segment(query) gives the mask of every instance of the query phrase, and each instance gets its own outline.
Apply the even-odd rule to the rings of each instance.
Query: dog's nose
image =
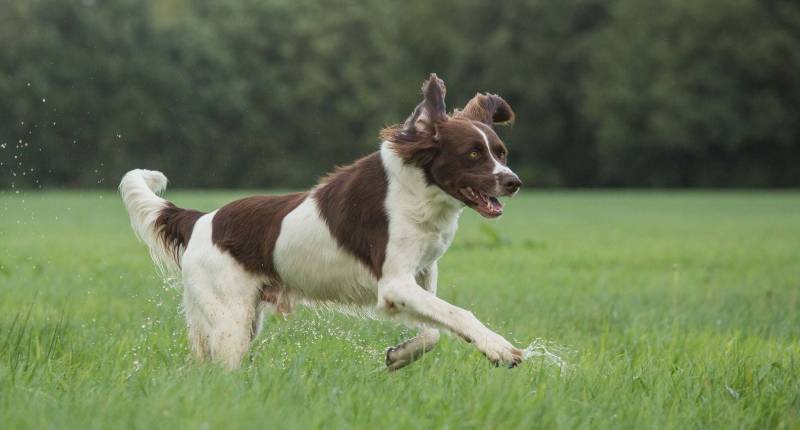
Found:
[[[517,192],[520,188],[522,184],[521,180],[513,173],[504,173],[500,178],[500,184],[503,189],[509,194],[513,194]]]

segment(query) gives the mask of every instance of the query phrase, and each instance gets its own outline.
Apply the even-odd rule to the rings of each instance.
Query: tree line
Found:
[[[177,187],[304,187],[325,172],[377,148],[379,129],[404,119],[420,99],[419,85],[433,71],[448,82],[448,109],[460,107],[478,90],[501,94],[517,112],[517,124],[499,132],[509,146],[511,164],[527,183],[540,186],[601,187],[781,187],[800,186],[800,4],[790,0],[584,0],[432,1],[340,0],[7,0],[0,5],[0,181],[4,187],[112,187],[124,171],[140,166],[163,170]]]

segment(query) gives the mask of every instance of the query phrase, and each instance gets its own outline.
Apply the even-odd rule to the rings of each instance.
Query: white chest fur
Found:
[[[364,264],[337,244],[325,222],[321,217],[314,198],[308,198],[284,218],[274,253],[275,266],[286,288],[306,300],[357,305],[371,305],[375,303],[379,281],[405,275],[415,275],[429,267],[441,257],[451,244],[458,226],[458,219],[464,206],[437,187],[428,185],[420,168],[405,165],[384,143],[380,154],[389,180],[385,206],[389,224],[388,239],[381,280],[375,278]]]
[[[463,205],[436,186],[429,186],[421,169],[404,164],[389,147],[385,142],[381,149],[381,156],[389,181],[386,202],[386,208],[389,221],[389,239],[383,271],[384,278],[412,273],[418,273],[438,260],[451,244],[458,226],[458,219],[463,209]]]

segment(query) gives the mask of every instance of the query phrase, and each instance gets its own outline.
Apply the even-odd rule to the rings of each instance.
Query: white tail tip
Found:
[[[149,170],[142,170],[142,175],[147,185],[153,192],[158,194],[162,192],[166,189],[168,181],[167,177],[163,173],[159,171]]]
[[[126,174],[121,183],[121,189],[127,178],[140,177],[151,191],[157,194],[161,193],[166,189],[168,182],[167,177],[160,171],[141,169],[137,169],[130,171]]]

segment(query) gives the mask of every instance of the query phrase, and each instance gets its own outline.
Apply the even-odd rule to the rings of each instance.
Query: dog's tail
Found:
[[[158,171],[136,169],[125,174],[120,182],[119,189],[126,209],[130,217],[132,227],[137,237],[147,245],[153,260],[165,278],[170,279],[179,274],[180,262],[180,255],[188,244],[195,223],[204,213],[198,211],[179,208],[156,194],[165,191],[168,180],[164,174]]]

